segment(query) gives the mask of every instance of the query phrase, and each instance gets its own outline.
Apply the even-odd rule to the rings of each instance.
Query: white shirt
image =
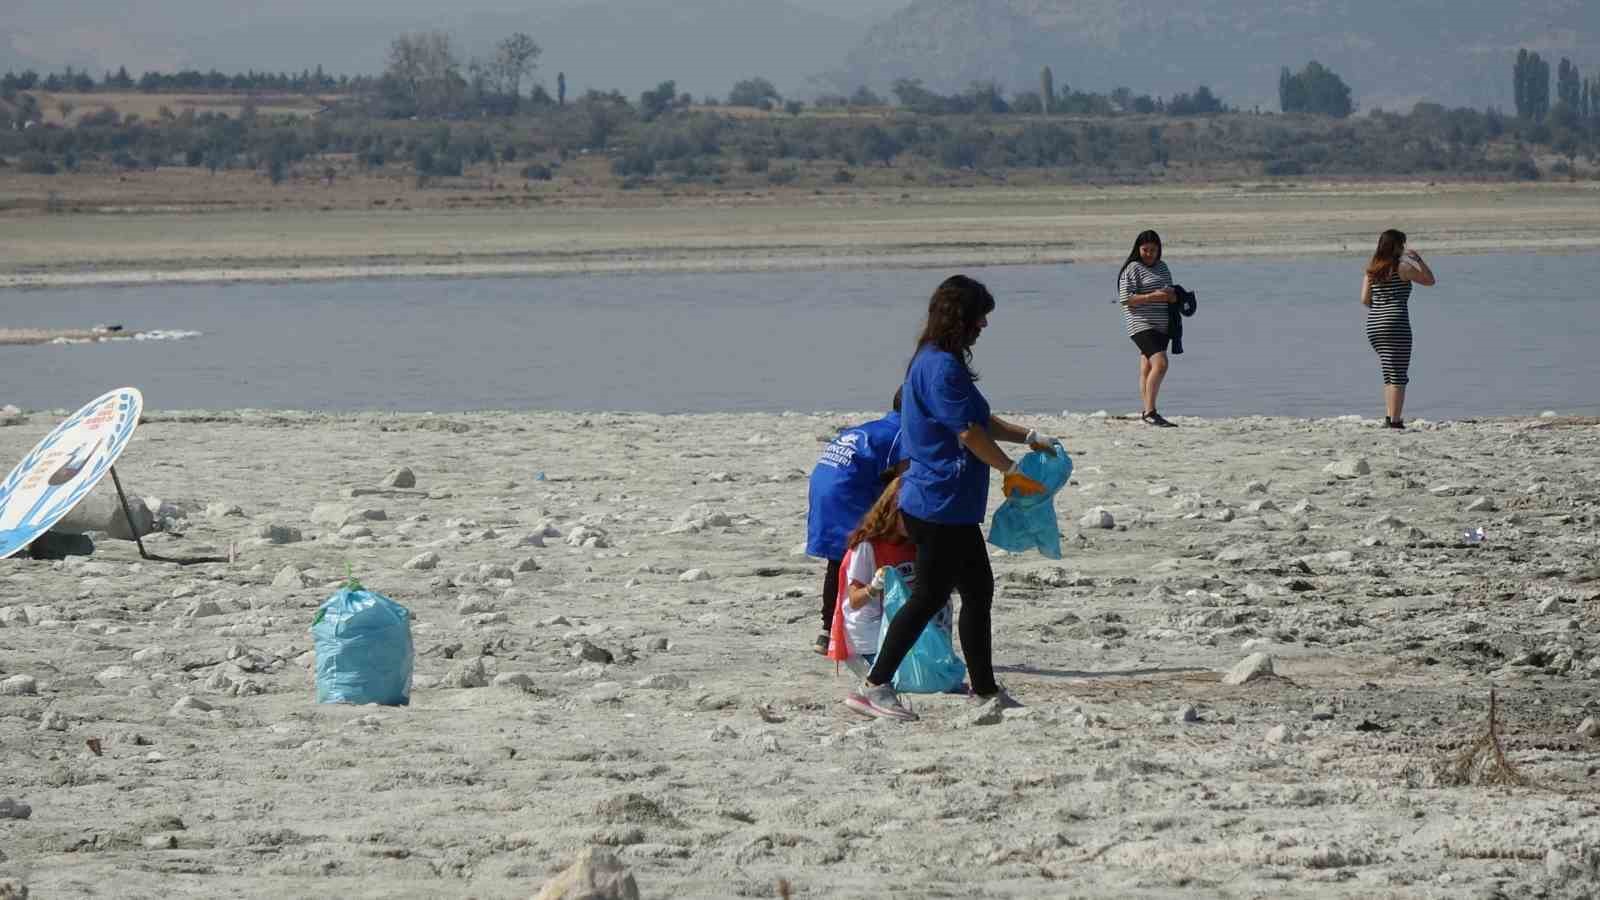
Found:
[[[877,654],[884,617],[882,597],[869,597],[868,602],[858,609],[852,608],[847,595],[843,599],[845,633],[852,653],[856,655]],[[875,554],[870,541],[863,541],[850,550],[845,565],[847,583],[870,584],[877,570]],[[915,584],[915,563],[908,562],[895,567],[908,588]],[[945,621],[948,622],[948,607],[944,612]]]

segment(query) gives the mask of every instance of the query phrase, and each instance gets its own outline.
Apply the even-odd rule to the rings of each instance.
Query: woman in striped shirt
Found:
[[[1162,242],[1156,231],[1147,230],[1139,234],[1118,278],[1119,301],[1123,309],[1126,331],[1140,351],[1140,372],[1139,381],[1142,404],[1142,420],[1147,424],[1162,427],[1177,427],[1157,412],[1157,397],[1168,367],[1169,319],[1169,304],[1177,302],[1171,274],[1162,257]]]
[[[1391,228],[1380,235],[1376,251],[1366,267],[1361,290],[1361,303],[1369,308],[1366,326],[1367,339],[1379,357],[1383,378],[1386,413],[1384,423],[1385,428],[1404,429],[1403,410],[1412,346],[1412,335],[1407,304],[1414,284],[1433,286],[1436,280],[1432,271],[1417,253],[1406,249],[1407,235]]]

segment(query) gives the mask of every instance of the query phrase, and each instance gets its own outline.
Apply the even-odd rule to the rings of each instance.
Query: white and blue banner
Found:
[[[65,420],[29,452],[0,485],[0,560],[14,555],[52,527],[78,504],[111,468],[131,438],[142,414],[143,399],[139,389],[125,386],[102,395]]]

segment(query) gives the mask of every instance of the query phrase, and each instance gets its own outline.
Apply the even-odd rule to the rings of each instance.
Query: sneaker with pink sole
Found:
[[[891,685],[871,685],[864,682],[861,686],[847,695],[844,702],[848,708],[863,715],[899,721],[916,721],[919,717],[903,704]]]

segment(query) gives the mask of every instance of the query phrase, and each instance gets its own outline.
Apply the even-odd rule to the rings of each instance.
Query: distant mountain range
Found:
[[[1278,75],[1284,65],[1297,70],[1314,58],[1345,78],[1361,108],[1407,109],[1421,98],[1454,105],[1512,107],[1511,67],[1519,46],[1538,51],[1553,63],[1567,55],[1590,77],[1600,71],[1600,0],[1405,0],[1030,0],[916,0],[873,28],[826,80],[838,90],[865,84],[884,90],[898,77],[921,77],[930,88],[947,92],[989,79],[1013,90],[1037,88],[1041,66],[1051,65],[1056,84],[1102,93],[1124,85],[1139,93],[1168,96],[1205,83],[1232,105],[1276,110]]]
[[[0,70],[73,66],[98,74],[124,64],[132,71],[187,69],[295,71],[320,65],[334,74],[376,74],[383,69],[389,43],[402,32],[438,28],[453,34],[462,57],[487,56],[500,36],[525,30],[544,48],[536,79],[552,90],[556,72],[566,71],[570,92],[617,88],[632,96],[667,79],[696,96],[725,95],[736,80],[760,75],[796,98],[868,85],[883,94],[898,77],[919,77],[932,89],[947,92],[992,79],[1009,91],[1036,89],[1041,66],[1052,66],[1056,85],[1105,93],[1118,86],[1165,97],[1206,83],[1230,105],[1276,109],[1278,72],[1317,59],[1345,78],[1361,108],[1407,109],[1420,98],[1455,105],[1511,107],[1511,66],[1518,47],[1536,49],[1554,64],[1566,55],[1588,75],[1600,74],[1600,0],[1214,0],[752,0],[577,0],[531,8],[527,0],[459,0],[447,8],[427,0],[283,0],[238,11],[236,5],[205,0],[147,0],[122,14],[91,17],[58,0],[9,0],[19,6],[0,18]]]

